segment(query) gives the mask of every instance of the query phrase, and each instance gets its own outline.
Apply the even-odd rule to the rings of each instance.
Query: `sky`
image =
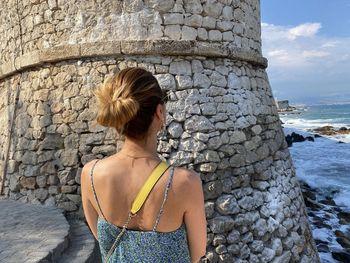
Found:
[[[267,70],[273,94],[279,100],[289,100],[290,104],[307,104],[350,103],[350,0],[260,0],[261,6],[262,34],[262,48],[263,56],[267,58],[269,63]]]

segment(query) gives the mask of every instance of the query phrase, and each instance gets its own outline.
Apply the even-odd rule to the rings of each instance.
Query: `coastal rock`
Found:
[[[331,251],[330,250],[328,244],[326,242],[322,242],[322,243],[317,244],[317,248],[319,252],[327,253]]]
[[[341,231],[336,229],[335,234],[337,237],[336,239],[339,244],[344,248],[346,249],[350,249],[350,235],[349,235],[350,233],[345,234]]]
[[[316,128],[312,130],[323,135],[328,135],[345,134],[350,134],[350,128],[345,127],[341,127],[338,129],[330,125],[328,125],[317,128]]]
[[[343,212],[340,212],[337,214],[339,221],[340,224],[346,225],[350,225],[350,213],[342,211]]]
[[[350,253],[346,252],[332,252],[332,257],[335,259],[340,261],[341,262],[350,262]]]
[[[293,132],[289,135],[289,133],[286,137],[285,135],[286,142],[287,140],[288,147],[292,146],[293,142],[302,142],[306,140],[310,141],[314,141],[314,138],[310,136],[307,136],[305,137],[301,135],[294,132]]]
[[[350,249],[350,243],[349,239],[348,239],[344,237],[339,237],[336,239],[337,241],[343,248]]]
[[[316,216],[312,217],[314,218],[314,225],[318,228],[326,228],[331,230],[332,228],[332,227],[324,222],[324,219]]]
[[[322,205],[323,204],[330,206],[336,206],[336,205],[335,201],[331,198],[329,197],[325,197],[327,198],[319,201]]]
[[[305,199],[304,197],[305,205],[313,210],[319,210],[321,207],[318,203],[313,200],[310,199],[306,197]]]
[[[337,189],[332,191],[326,196],[322,196],[322,193],[317,192],[317,190],[311,187],[305,182],[301,181],[300,184],[307,209],[308,215],[315,229],[325,229],[333,231],[335,235],[332,235],[336,241],[344,250],[334,249],[331,242],[327,239],[314,239],[319,253],[328,253],[336,260],[340,262],[349,262],[350,240],[350,234],[348,229],[347,232],[335,228],[339,227],[331,222],[338,218],[340,225],[350,225],[350,213],[342,210],[342,207],[336,205],[334,199],[334,195],[338,193]],[[322,211],[322,216],[317,211]]]
[[[334,127],[332,126],[326,125],[328,126],[325,126],[317,128],[314,129],[315,132],[318,132],[325,135],[333,135],[335,134]]]
[[[310,189],[304,189],[303,187],[302,192],[304,198],[308,198],[312,200],[316,200],[316,196],[314,192],[310,191]]]

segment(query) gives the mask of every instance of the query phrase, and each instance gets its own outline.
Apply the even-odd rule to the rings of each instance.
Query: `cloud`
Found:
[[[307,23],[292,27],[274,25],[272,24],[262,23],[262,40],[263,51],[271,62],[271,67],[276,66],[282,66],[288,68],[293,68],[297,67],[302,68],[307,67],[311,60],[310,59],[327,57],[329,54],[326,49],[331,45],[336,45],[335,41],[324,43],[323,47],[317,43],[316,45],[310,45],[307,43],[314,43],[316,34],[321,27],[321,23]]]
[[[301,57],[308,58],[321,58],[326,57],[331,54],[329,52],[314,50],[306,50],[304,51],[303,51],[301,55],[303,56]]]
[[[312,37],[316,35],[322,27],[320,23],[306,23],[289,29],[288,32],[288,38],[292,40],[293,40],[299,37]]]
[[[339,43],[336,41],[329,41],[331,42],[327,42],[321,45],[321,48],[326,48],[337,47],[335,46]]]
[[[268,72],[271,85],[274,90],[280,97],[285,93],[292,92],[291,88],[295,94],[301,94],[301,96],[306,93],[325,96],[331,89],[350,90],[350,76],[349,72],[350,64],[350,37],[330,37],[319,34],[322,27],[321,23],[305,23],[294,26],[284,26],[265,23],[262,23],[262,45],[263,55],[268,58],[269,63]]]
[[[263,53],[269,60],[269,67],[273,68],[280,67],[291,69],[303,69],[317,66],[318,68],[321,60],[323,64],[322,67],[331,66],[329,65],[336,66],[340,60],[347,61],[350,55],[350,38],[334,38],[317,35],[318,31],[321,27],[320,23],[306,23],[294,27],[286,26],[281,26],[272,24],[262,23],[262,45]]]
[[[287,58],[288,56],[288,52],[286,50],[282,49],[278,49],[276,50],[272,50],[268,52],[269,57],[273,57],[280,58],[284,57]]]

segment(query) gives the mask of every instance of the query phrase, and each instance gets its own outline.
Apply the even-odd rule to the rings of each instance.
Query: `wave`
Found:
[[[298,178],[308,183],[312,187],[317,189],[326,196],[334,190],[337,190],[334,199],[337,205],[344,206],[350,211],[350,143],[339,144],[334,141],[324,137],[325,138],[315,138],[315,142],[307,141],[299,143],[294,143],[290,150],[297,173]],[[310,136],[311,134],[307,132],[293,128],[284,128],[284,134],[286,135],[295,132],[304,136]],[[329,151],[333,154],[328,154]]]
[[[336,102],[328,103],[330,102],[324,103],[319,103],[307,104],[307,106],[312,106],[310,107],[317,106],[333,106],[348,105],[350,106],[350,100],[349,102],[345,101],[346,102]]]
[[[290,120],[284,121],[281,119],[284,123],[282,126],[284,129],[285,133],[290,133],[295,129],[304,134],[301,135],[306,136],[308,136],[310,132],[314,133],[318,133],[319,132],[314,132],[313,129],[325,126],[327,125],[332,126],[337,129],[344,127],[350,128],[350,124],[340,123],[336,123],[318,122],[310,123],[312,122],[307,122],[307,120],[301,119]],[[350,143],[350,134],[335,134],[333,135],[322,135],[322,136],[332,140],[335,141],[340,141],[346,143]]]
[[[288,118],[280,117],[280,119],[283,123],[288,125],[292,125],[296,128],[315,128],[324,126],[328,125],[333,126],[337,128],[344,127],[350,127],[350,123],[345,122],[343,122],[348,120],[350,122],[350,118],[345,118],[325,119],[316,119],[310,120],[302,118]],[[340,121],[338,122],[335,121]]]
[[[316,196],[316,202],[323,200],[334,200],[337,211],[350,212],[350,144],[339,144],[327,138],[322,137],[318,137],[313,141],[306,141],[298,143],[293,143],[292,147],[289,148],[296,171],[296,175],[299,180],[307,183],[313,190]],[[339,215],[333,211],[333,205],[324,205],[312,212],[313,215],[309,214],[309,218],[312,228],[312,234],[315,239],[324,241],[330,251],[320,251],[321,262],[326,263],[337,263],[332,256],[332,251],[343,251],[344,249],[338,242],[336,234],[338,230],[342,233],[347,233],[349,229],[348,225],[342,225],[339,221]],[[309,136],[312,134],[293,128],[284,128],[285,135],[295,132],[304,136]],[[317,223],[322,219],[322,224]]]

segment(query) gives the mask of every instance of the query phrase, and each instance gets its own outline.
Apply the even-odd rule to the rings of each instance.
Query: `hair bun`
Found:
[[[115,99],[113,99],[114,91],[112,83],[110,79],[109,79],[99,88],[95,91],[98,107],[98,111],[96,121],[101,125],[107,127],[112,127],[116,128],[118,132],[122,132],[125,126],[131,119],[135,117],[140,107],[137,101],[131,97],[124,98],[122,97],[118,97]]]
[[[105,79],[104,83],[94,91],[97,102],[97,114],[96,119],[99,124],[103,126],[116,128],[117,132],[121,135],[136,139],[145,139],[148,134],[149,129],[154,119],[154,115],[159,104],[164,104],[164,95],[158,82],[151,72],[139,67],[133,67],[129,68],[125,68],[109,77]]]
[[[111,122],[109,126],[114,127],[119,131],[122,131],[124,126],[131,120],[135,117],[139,109],[139,103],[135,100],[132,98],[116,98],[118,99],[110,101],[109,110],[111,115],[110,122]]]

